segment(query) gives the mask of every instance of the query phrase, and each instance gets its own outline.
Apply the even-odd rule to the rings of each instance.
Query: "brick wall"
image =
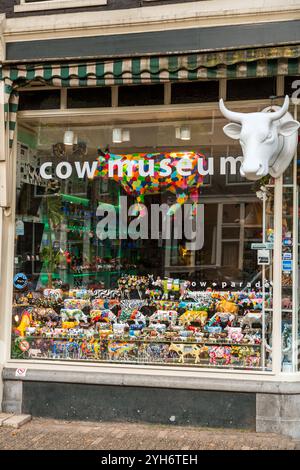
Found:
[[[54,10],[42,11],[26,13],[22,13],[14,14],[14,5],[19,4],[19,0],[0,0],[0,13],[6,13],[7,17],[19,16],[47,15],[51,14],[66,13],[85,11],[113,10],[118,9],[125,9],[134,8],[142,6],[151,6],[169,3],[172,4],[179,3],[194,2],[200,0],[159,0],[151,2],[145,2],[142,0],[108,0],[106,6],[79,8],[72,9]]]
[[[13,6],[15,2],[14,0],[0,0],[0,13],[6,13],[7,16],[12,16],[13,12]]]

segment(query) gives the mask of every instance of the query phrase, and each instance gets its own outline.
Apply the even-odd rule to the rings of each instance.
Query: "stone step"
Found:
[[[31,421],[31,415],[27,414],[13,415],[9,414],[11,415],[6,415],[6,418],[2,420],[2,426],[7,427],[11,427],[17,429],[24,425],[30,421]]]
[[[6,413],[0,413],[0,428],[3,425],[4,421],[13,416],[12,414]]]

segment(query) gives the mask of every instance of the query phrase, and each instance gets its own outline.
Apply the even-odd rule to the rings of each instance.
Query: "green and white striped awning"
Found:
[[[33,82],[38,82],[56,87],[101,86],[163,83],[169,81],[183,81],[228,78],[226,79],[241,78],[262,77],[282,75],[295,75],[300,74],[300,45],[287,46],[227,51],[181,55],[135,57],[124,59],[53,64],[49,63],[4,65],[0,72],[0,78],[5,84],[5,107],[6,123],[8,123],[10,144],[12,146],[18,107],[18,88],[28,86]]]

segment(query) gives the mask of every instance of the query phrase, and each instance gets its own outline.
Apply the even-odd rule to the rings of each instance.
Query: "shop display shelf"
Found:
[[[13,303],[12,308],[20,308],[29,307],[33,307],[33,305],[29,304],[14,304]]]
[[[203,341],[199,342],[194,340],[193,341],[173,340],[175,341],[170,340],[156,339],[158,340],[152,339],[152,340],[145,338],[138,339],[118,338],[113,338],[107,339],[102,338],[98,335],[94,335],[93,338],[103,343],[112,342],[120,343],[124,342],[128,343],[147,344],[177,344],[206,346],[216,346],[220,345],[225,346],[237,346],[246,347],[250,346],[257,347],[261,347],[261,344],[241,343],[224,342],[220,341],[214,342]],[[24,336],[23,339],[29,339],[53,341],[90,341],[92,338],[80,337],[57,337],[35,336]]]
[[[184,363],[178,361],[178,360],[170,358],[164,358],[164,360],[158,360],[156,361],[152,359],[147,360],[146,358],[137,358],[137,360],[131,360],[127,358],[120,359],[102,358],[85,358],[75,357],[77,358],[67,356],[59,358],[51,356],[45,356],[41,357],[35,357],[34,360],[39,360],[41,361],[49,359],[59,362],[64,361],[68,361],[77,362],[81,363],[84,358],[85,363],[104,363],[141,365],[156,365],[167,366],[169,365],[181,367],[200,368],[225,369],[244,370],[246,369],[251,370],[255,370],[259,371],[264,370],[272,370],[269,368],[264,369],[260,366],[248,366],[244,363],[238,360],[234,363],[228,364],[224,364],[220,363],[214,364],[209,363],[209,359],[201,359],[201,362],[195,364],[194,360],[187,358]]]

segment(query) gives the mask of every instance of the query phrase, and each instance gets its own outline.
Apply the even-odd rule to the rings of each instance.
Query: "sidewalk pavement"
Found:
[[[78,449],[91,450],[219,450],[291,450],[300,448],[298,443],[292,439],[275,434],[267,434],[236,430],[204,428],[133,423],[79,422],[69,422],[49,419],[36,418],[19,429],[14,429],[7,427],[0,427],[0,450],[7,450],[74,450]]]

